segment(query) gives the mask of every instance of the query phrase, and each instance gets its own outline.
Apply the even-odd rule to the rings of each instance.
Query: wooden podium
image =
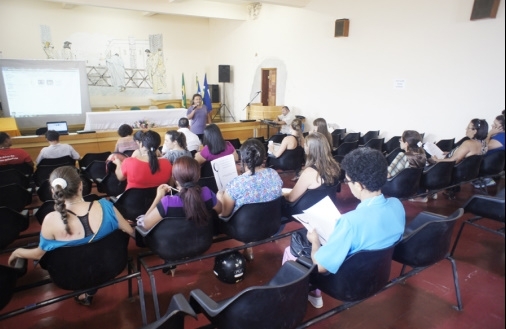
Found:
[[[0,118],[0,131],[4,132],[8,134],[12,137],[17,136],[21,136],[21,135],[14,117],[6,117],[4,118]]]
[[[249,119],[262,120],[266,119],[271,120],[275,120],[281,113],[282,106],[264,106],[260,104],[250,104],[252,105],[248,106],[247,113],[247,118]]]

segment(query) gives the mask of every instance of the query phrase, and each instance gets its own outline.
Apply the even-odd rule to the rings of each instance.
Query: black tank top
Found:
[[[68,210],[66,211],[76,216],[79,220],[83,226],[84,230],[84,236],[86,237],[94,234],[94,233],[91,229],[89,223],[89,216],[88,218],[89,212],[90,210],[94,202],[95,201],[92,201],[89,206],[87,213],[83,216],[79,216],[72,211],[70,210]]]

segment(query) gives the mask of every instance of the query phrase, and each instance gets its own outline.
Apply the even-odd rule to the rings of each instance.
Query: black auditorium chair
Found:
[[[227,218],[222,218],[219,223],[221,232],[234,239],[245,243],[256,242],[270,237],[277,233],[281,225],[281,214],[282,202],[283,196],[271,201],[248,204],[243,205]]]
[[[505,209],[504,188],[502,192],[502,197],[484,196],[486,195],[473,195],[466,203],[463,207],[465,213],[470,213],[475,215],[475,216],[464,221],[462,223],[452,248],[450,255],[453,255],[460,238],[463,229],[466,223],[467,224],[491,233],[496,234],[505,238]],[[488,219],[493,222],[493,221],[503,224],[495,228],[492,226],[487,226],[476,223],[483,219]]]
[[[326,294],[333,298],[343,302],[343,303],[325,313],[332,315],[337,314],[364,300],[365,299],[374,295],[384,288],[389,282],[394,245],[383,249],[373,250],[362,250],[347,256],[343,263],[335,274],[329,273],[324,275],[318,273],[311,275],[310,280],[311,289],[319,289]],[[324,318],[315,318],[307,320],[300,328],[306,328],[323,319]],[[312,266],[312,260],[303,256],[297,260],[307,266]]]
[[[47,158],[40,161],[33,175],[33,179],[36,185],[40,186],[44,180],[47,180],[54,169],[61,166],[71,166],[75,167],[76,161],[69,156],[65,156],[63,157],[51,159]]]
[[[343,138],[341,142],[343,143],[346,142],[352,142],[356,141],[359,142],[360,140],[360,132],[353,132],[351,133],[347,133]]]
[[[447,191],[450,198],[455,198],[455,192],[458,191],[458,185],[472,180],[478,177],[479,173],[479,170],[483,157],[482,155],[474,155],[465,158],[460,162],[453,167],[451,185],[455,185],[455,188],[448,189]]]
[[[420,188],[427,192],[440,190],[451,185],[452,172],[456,161],[450,161],[448,162],[438,162],[435,164],[425,168],[422,174],[420,182]]]
[[[27,188],[15,183],[2,186],[0,186],[0,206],[4,206],[9,207],[13,209],[18,212],[23,211],[25,207],[29,205],[32,201],[32,193]]]
[[[94,161],[100,161],[105,162],[110,155],[111,154],[110,150],[105,152],[95,153],[87,153],[79,160],[78,161],[80,170],[83,171]]]
[[[395,247],[392,259],[397,262],[403,265],[400,273],[402,282],[407,278],[435,264],[444,259],[449,260],[452,266],[454,284],[457,301],[457,309],[462,311],[462,305],[458,280],[458,275],[455,260],[450,256],[449,252],[453,229],[456,222],[464,213],[464,209],[460,208],[452,214],[448,216],[444,216],[437,214],[423,211],[419,214],[407,225],[402,240]],[[410,272],[404,273],[407,266],[413,268]]]
[[[358,148],[358,140],[354,140],[356,141],[352,141],[348,142],[342,141],[340,145],[334,150],[332,152],[333,155],[341,156],[343,157],[355,149]]]
[[[30,184],[30,177],[24,174],[16,169],[8,169],[10,170],[0,171],[0,186],[16,183],[26,188],[28,188]]]
[[[85,177],[91,181],[96,182],[97,179],[103,179],[107,173],[106,168],[106,163],[107,162],[103,161],[93,160],[82,172]]]
[[[393,150],[385,155],[386,159],[388,164],[391,164],[392,162],[397,156],[400,152],[405,152],[399,147],[398,147]]]
[[[224,140],[227,141],[231,143],[234,147],[236,150],[240,149],[241,145],[241,143],[239,139],[240,138],[237,138],[233,139],[228,139]]]
[[[137,225],[136,230],[137,239],[141,239],[143,244],[164,261],[166,265],[165,268],[173,268],[169,263],[201,255],[211,247],[213,241],[214,225],[212,215],[204,225],[200,225],[183,217],[168,217],[163,219],[148,231]],[[156,285],[155,278],[153,273],[158,268],[149,265],[142,257],[139,257],[139,261],[145,269],[149,276],[152,292],[156,318],[160,319],[160,313]]]
[[[157,187],[150,188],[131,188],[122,193],[118,199],[114,201],[114,205],[117,210],[122,214],[124,218],[128,220],[135,221],[138,216],[146,213],[152,204],[156,196]]]
[[[37,210],[34,215],[41,226],[43,224],[42,223],[47,214],[48,214],[53,211],[55,211],[54,207],[55,205],[55,201],[51,199],[46,201],[45,201],[41,204]]]
[[[500,175],[504,173],[505,159],[505,151],[497,151],[492,153],[491,153],[484,156],[480,166],[478,175],[479,179],[477,183],[487,192],[487,186],[484,179],[489,177],[492,178]]]
[[[24,275],[27,269],[27,259],[18,258],[14,266],[0,265],[0,310],[4,308],[8,304],[12,297],[15,291],[17,279]]]
[[[33,173],[34,169],[33,166],[27,163],[21,163],[23,164],[7,165],[1,165],[0,168],[0,173],[1,173],[8,170],[15,169],[22,173],[28,177],[31,177]]]
[[[171,301],[167,310],[164,316],[154,322],[142,327],[142,329],[184,329],[184,320],[185,316],[191,316],[197,320],[197,316],[185,298],[181,293],[177,294],[172,296]]]
[[[388,140],[388,141],[384,143],[383,150],[385,154],[389,154],[390,153],[397,148],[401,147],[400,146],[399,139],[400,141],[401,136],[393,136],[393,137]]]
[[[328,196],[335,204],[337,201],[336,193],[340,191],[340,181],[336,181],[333,185],[322,185],[315,189],[309,189],[304,192],[298,199],[293,202],[286,202],[283,207],[282,211],[282,215],[287,218],[291,218],[292,215],[301,213],[305,210],[309,208]]]
[[[369,139],[365,144],[361,145],[363,147],[367,147],[378,150],[378,151],[382,152],[382,150],[384,142],[384,138],[371,138],[373,139]]]
[[[293,170],[298,171],[302,168],[304,161],[304,150],[301,146],[297,146],[297,147],[291,150],[286,150],[277,158],[269,156],[267,157],[266,166],[271,168],[280,170],[284,171],[288,171]]]
[[[58,287],[64,290],[69,290],[74,292],[53,298],[49,301],[38,302],[13,313],[23,312],[39,308],[54,302],[60,301],[77,296],[93,288],[99,288],[129,280],[129,297],[133,297],[130,283],[133,278],[137,279],[142,318],[142,323],[146,324],[146,317],[142,279],[139,271],[134,271],[134,267],[128,256],[128,248],[129,236],[120,230],[117,230],[100,239],[91,241],[83,245],[53,249],[45,253],[39,262],[42,268],[48,271],[51,281]],[[118,277],[127,268],[128,274]]]
[[[423,169],[421,168],[405,168],[392,177],[387,179],[387,181],[381,190],[384,194],[391,197],[402,198],[407,198],[411,197],[416,194],[419,188],[420,183],[420,179],[422,175]]]
[[[453,139],[445,139],[439,140],[436,144],[436,146],[444,152],[450,152],[454,147],[455,142],[455,138],[451,138]]]
[[[200,289],[192,290],[190,294],[190,304],[196,311],[201,312],[211,321],[213,327],[223,329],[247,329],[268,328],[277,329],[297,327],[303,320],[307,307],[307,298],[310,274],[314,271],[316,266],[306,267],[293,261],[286,261],[276,274],[266,285],[249,287],[230,298],[216,302]]]
[[[115,175],[116,165],[112,162],[106,163],[106,169],[107,173],[102,179],[98,178],[95,180],[97,185],[97,189],[100,193],[104,193],[110,196],[117,196],[121,194],[126,190],[127,180],[121,181],[118,180],[116,174]]]
[[[334,129],[331,133],[333,144],[333,148],[337,148],[340,144],[346,133],[346,128],[342,128],[344,129]]]
[[[29,225],[29,219],[28,212],[20,213],[8,207],[2,206],[0,208],[0,249],[4,249],[6,247],[18,238],[21,232],[26,230]]]
[[[43,201],[53,200],[52,193],[51,185],[49,180],[46,180],[41,183],[41,184],[37,189],[36,193],[40,201],[45,202]]]
[[[378,130],[376,131],[369,131],[363,135],[359,138],[359,145],[365,145],[369,140],[374,139],[378,139],[380,131]]]
[[[206,186],[215,193],[217,193],[218,189],[212,166],[210,161],[207,161],[202,164],[200,178],[198,184],[201,186]]]

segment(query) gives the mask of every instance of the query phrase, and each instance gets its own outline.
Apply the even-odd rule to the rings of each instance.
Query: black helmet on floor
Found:
[[[220,281],[227,283],[236,283],[242,280],[245,272],[245,267],[246,261],[242,254],[237,251],[234,251],[226,254],[219,255],[215,258],[214,273]]]

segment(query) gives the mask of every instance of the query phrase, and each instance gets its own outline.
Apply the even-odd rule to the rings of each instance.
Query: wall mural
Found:
[[[163,54],[163,36],[159,34],[149,35],[147,40],[138,40],[132,37],[125,39],[118,39],[102,34],[74,33],[65,40],[61,41],[62,48],[57,49],[52,39],[50,26],[40,25],[42,48],[46,59],[75,60],[82,60],[86,61],[88,85],[101,88],[100,94],[122,93],[129,89],[143,89],[154,94],[163,94],[168,92],[166,80],[166,72]]]

